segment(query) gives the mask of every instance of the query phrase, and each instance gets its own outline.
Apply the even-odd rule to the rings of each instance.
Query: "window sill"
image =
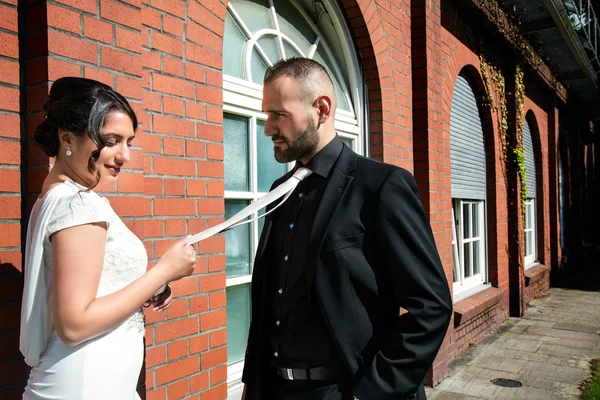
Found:
[[[502,292],[500,289],[493,287],[488,287],[488,288],[455,304],[454,307],[454,327],[456,328],[467,321],[489,309],[499,303],[502,297]]]
[[[525,286],[527,287],[543,278],[549,269],[550,268],[542,264],[538,264],[526,269],[524,273],[525,277]]]

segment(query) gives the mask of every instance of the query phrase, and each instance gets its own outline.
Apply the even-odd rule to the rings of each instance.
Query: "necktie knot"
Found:
[[[312,174],[312,171],[307,168],[303,167],[299,168],[298,168],[292,176],[300,181],[301,181],[307,177]]]

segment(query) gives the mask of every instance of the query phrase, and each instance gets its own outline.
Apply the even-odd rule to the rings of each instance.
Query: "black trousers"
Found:
[[[272,388],[272,400],[352,400],[353,396],[350,382],[312,381],[291,381],[285,380],[279,377],[274,378]]]

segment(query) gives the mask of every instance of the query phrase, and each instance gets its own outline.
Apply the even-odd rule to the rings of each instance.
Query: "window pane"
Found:
[[[267,69],[267,65],[255,48],[251,56],[251,66],[252,82],[258,84],[262,85],[265,73]]]
[[[472,237],[471,232],[471,221],[470,212],[471,206],[470,208],[470,203],[463,203],[463,213],[462,217],[463,227],[463,237],[464,239],[468,239]]]
[[[246,38],[230,13],[228,11],[225,21],[224,46],[227,50],[223,55],[224,59],[223,64],[223,73],[232,76],[243,79],[243,65],[242,56]]]
[[[480,254],[481,241],[477,240],[478,241],[472,242],[473,254],[473,274],[476,275],[480,273],[480,258],[481,252]]]
[[[348,146],[350,149],[354,150],[354,140],[352,139],[340,137],[341,141]]]
[[[226,243],[226,274],[227,278],[250,275],[250,259],[251,255],[250,248],[250,225],[246,224],[234,228],[225,233]],[[225,219],[229,218],[241,210],[249,204],[246,200],[225,200]]]
[[[257,41],[269,59],[273,64],[278,61],[281,57],[279,52],[275,37],[271,36],[265,36]]]
[[[534,254],[533,249],[533,233],[532,231],[528,231],[525,235],[526,247],[526,256],[531,256]]]
[[[293,47],[285,41],[283,41],[285,54],[286,56],[286,60],[287,58],[296,57],[300,57],[303,55],[297,52],[294,47]]]
[[[250,284],[244,284],[230,287],[226,289],[227,313],[227,342],[228,364],[232,364],[244,359],[247,343],[248,333],[251,315],[250,300]]]
[[[479,212],[480,206],[479,208],[479,203],[473,203],[472,206],[472,237],[477,237],[480,235],[479,232]]]
[[[348,103],[344,92],[338,78],[329,67],[329,66],[334,64],[322,45],[319,45],[313,59],[317,61],[323,65],[329,74],[334,84],[336,94],[337,102],[337,107],[343,110],[350,111],[352,110]]]
[[[245,191],[249,191],[249,119],[245,117],[224,113],[224,138],[225,190]]]
[[[265,122],[257,119],[257,168],[258,190],[260,192],[268,192],[272,184],[276,179],[285,174],[287,167],[285,163],[279,163],[275,160],[274,155],[273,144],[271,138],[264,135]]]
[[[464,250],[463,254],[464,266],[464,276],[467,277],[471,277],[472,275],[472,264],[471,266],[472,253],[471,255],[472,250],[471,243],[464,243]]]
[[[268,4],[267,0],[231,0],[229,1],[248,29],[253,33],[264,28],[273,28],[272,24],[269,17]],[[227,47],[224,48],[228,51]]]
[[[454,274],[453,281],[457,283],[460,279],[460,271],[459,267],[460,263],[459,264],[457,245],[453,243],[452,247],[453,251],[453,276]]]

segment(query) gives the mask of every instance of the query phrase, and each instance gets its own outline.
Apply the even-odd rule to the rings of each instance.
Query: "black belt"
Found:
[[[349,374],[341,368],[335,368],[326,366],[307,369],[298,369],[280,368],[276,368],[277,374],[282,378],[286,380],[335,380],[349,377]]]

